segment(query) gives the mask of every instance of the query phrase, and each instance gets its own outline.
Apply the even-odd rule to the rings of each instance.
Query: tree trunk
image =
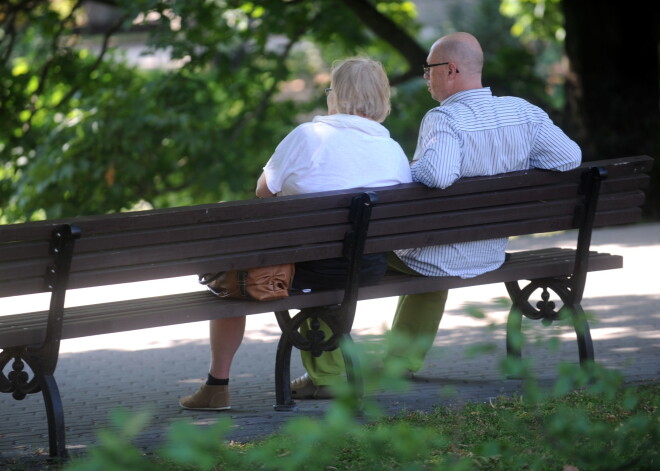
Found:
[[[574,120],[575,136],[582,148],[585,160],[644,154],[650,155],[656,159],[644,214],[655,219],[660,218],[660,120],[659,26],[658,3],[649,1],[644,7],[617,0],[562,0],[566,31],[566,50],[570,63],[571,73],[567,82],[567,101],[569,114]]]

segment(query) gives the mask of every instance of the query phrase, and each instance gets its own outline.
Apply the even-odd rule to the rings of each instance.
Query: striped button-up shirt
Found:
[[[445,188],[461,177],[489,175],[534,168],[564,171],[577,167],[581,161],[581,151],[578,145],[553,123],[544,111],[519,97],[494,97],[488,87],[456,93],[428,112],[422,122],[412,166],[413,180],[431,187]],[[408,266],[422,275],[431,276],[456,276],[470,278],[498,268],[504,261],[507,238],[399,250],[395,253]]]

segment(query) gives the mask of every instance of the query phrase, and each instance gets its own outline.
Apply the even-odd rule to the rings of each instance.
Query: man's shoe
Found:
[[[290,383],[292,396],[295,399],[332,399],[334,395],[328,386],[315,386],[307,373],[304,374]]]
[[[211,385],[203,384],[196,393],[180,399],[180,406],[185,409],[198,410],[226,410],[231,409],[229,387],[226,385]]]

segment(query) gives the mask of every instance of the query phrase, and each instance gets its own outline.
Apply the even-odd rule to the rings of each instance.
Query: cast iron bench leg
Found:
[[[292,397],[290,383],[290,365],[292,348],[292,344],[287,335],[283,332],[278,343],[276,358],[275,373],[276,403],[274,409],[278,411],[289,411],[297,409],[296,404]]]
[[[11,393],[13,398],[17,400],[23,400],[27,395],[42,392],[47,417],[49,440],[49,456],[56,458],[67,458],[67,452],[65,444],[65,435],[64,416],[60,393],[52,372],[54,367],[37,352],[26,347],[7,348],[0,352],[0,392]],[[3,370],[8,365],[11,370],[6,376]],[[44,367],[51,372],[44,374]],[[29,369],[26,372],[26,365]]]
[[[521,356],[522,336],[522,311],[514,304],[510,309],[507,320],[506,344],[507,352],[507,357],[520,360]]]
[[[334,333],[330,338],[326,339],[313,328],[308,334],[308,338],[303,337],[299,331],[302,323],[309,319],[313,319],[312,325],[318,327],[318,319],[323,319],[333,332],[339,332],[336,315],[339,311],[338,306],[333,305],[314,308],[303,309],[298,314],[292,318],[288,311],[277,311],[275,315],[282,332],[278,345],[276,358],[275,373],[276,401],[274,408],[278,411],[289,411],[298,409],[292,397],[290,382],[290,366],[292,347],[309,351],[316,355],[339,347],[346,365],[347,379],[354,387],[357,401],[360,401],[363,395],[363,389],[362,378],[359,372],[359,363],[354,353],[352,338],[349,333]]]
[[[531,280],[522,290],[517,281],[504,283],[513,302],[507,322],[507,354],[512,358],[521,358],[522,329],[522,316],[535,320],[541,320],[544,325],[549,325],[555,321],[569,316],[575,329],[578,347],[579,359],[581,366],[594,361],[594,351],[588,323],[580,303],[574,303],[574,295],[567,279],[563,278]],[[556,293],[564,304],[558,311],[554,302],[550,300],[549,290]],[[534,306],[530,303],[529,299],[536,290],[541,290],[541,299]]]
[[[41,380],[41,387],[47,415],[49,436],[50,457],[66,458],[68,456],[65,444],[65,432],[63,408],[59,391],[56,381],[52,375],[44,375]]]
[[[578,345],[580,364],[584,366],[586,364],[594,361],[595,357],[593,344],[590,332],[590,330],[584,310],[580,304],[577,304],[566,308],[569,309],[576,334]]]
[[[279,340],[277,349],[275,367],[275,375],[276,403],[273,408],[277,411],[293,411],[297,409],[296,403],[292,398],[290,383],[290,369],[292,348],[294,344],[293,336],[301,337],[297,331],[299,324],[295,323],[288,310],[283,311],[275,311],[275,315],[282,333]]]
[[[345,365],[347,380],[352,387],[355,395],[357,409],[362,409],[362,401],[364,394],[364,387],[359,360],[355,352],[353,340],[350,334],[347,333],[342,335],[340,346]]]

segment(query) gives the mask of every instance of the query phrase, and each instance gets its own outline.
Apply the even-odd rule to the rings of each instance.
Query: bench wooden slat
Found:
[[[233,269],[238,269],[316,259],[334,258],[342,256],[343,246],[340,241],[336,242],[284,248],[276,250],[265,250],[236,254],[232,253],[218,256],[206,255],[195,258],[186,258],[179,260],[175,263],[167,262],[156,262],[149,264],[118,267],[110,269],[102,267],[96,271],[93,266],[88,270],[71,273],[69,280],[69,288],[73,289],[174,277]],[[13,296],[38,293],[45,291],[43,276],[35,275],[28,278],[16,278],[0,283],[0,296]],[[32,268],[39,268],[32,263]]]
[[[69,282],[70,288],[80,288],[94,286],[174,277],[233,269],[241,269],[260,266],[309,260],[318,257],[322,259],[340,257],[344,246],[339,242],[334,243],[310,245],[295,248],[291,247],[278,250],[266,250],[240,254],[227,254],[223,256],[213,256],[209,255],[180,261],[175,264],[171,263],[156,263],[149,265],[120,267],[111,269],[92,270],[72,273]]]
[[[444,196],[440,190],[427,189],[427,193],[423,199],[413,199],[391,203],[382,203],[373,208],[372,220],[395,217],[410,216],[418,214],[447,212],[478,207],[486,208],[496,206],[509,204],[524,203],[531,201],[546,201],[565,198],[569,195],[577,193],[578,185],[573,183],[556,186],[548,186],[497,191],[475,194],[452,196]]]
[[[20,261],[31,258],[45,258],[49,257],[49,239],[45,239],[37,242],[32,241],[26,242],[5,243],[0,245],[0,260],[3,263],[15,261]],[[0,233],[2,230],[0,226]]]
[[[602,182],[601,191],[601,195],[635,189],[648,187],[650,180],[650,176],[643,174],[638,175],[633,175],[608,178]]]
[[[380,236],[394,233],[398,234],[421,231],[449,229],[454,228],[458,229],[475,225],[498,224],[529,218],[542,212],[547,217],[567,215],[572,215],[576,204],[576,200],[561,200],[549,203],[543,202],[516,204],[503,207],[491,207],[439,213],[430,213],[408,217],[402,217],[394,219],[374,221],[369,231],[370,236]]]
[[[76,248],[78,255],[103,250],[114,250],[138,246],[184,243],[224,237],[230,237],[247,236],[262,233],[265,224],[272,231],[303,230],[310,227],[310,219],[303,214],[294,216],[274,218],[266,220],[248,220],[231,223],[224,222],[206,223],[195,225],[179,225],[171,227],[166,231],[156,229],[148,230],[112,233],[81,239]],[[346,224],[348,211],[344,210],[334,210],[323,213],[323,220],[328,226]]]
[[[544,261],[537,258],[539,251],[531,251],[523,256],[527,256],[527,261],[518,259],[516,253],[512,254],[512,259],[499,269],[470,279],[463,279],[456,277],[412,277],[400,274],[388,275],[382,284],[361,288],[361,299],[374,299],[386,296],[420,293],[444,289],[452,289],[524,279],[533,277],[543,278],[560,276],[571,270],[575,261],[575,252],[570,249],[561,249],[560,253],[550,254]],[[605,253],[591,252],[589,262],[589,270],[594,271],[621,268],[623,264],[622,257]]]
[[[626,176],[632,173],[639,174],[644,179],[643,174],[648,173],[653,165],[653,159],[647,156],[636,156],[632,157],[585,162],[579,167],[567,172],[541,171],[535,169],[483,177],[471,177],[461,179],[459,186],[455,184],[443,190],[430,189],[416,184],[402,185],[396,189],[378,189],[379,205],[404,199],[412,199],[416,197],[424,197],[426,191],[441,191],[444,197],[463,194],[478,194],[510,188],[535,187],[546,185],[561,185],[567,179],[577,178],[586,168],[602,166],[608,168],[608,180],[615,180],[621,176]]]
[[[297,244],[297,240],[304,240],[312,244],[320,245],[326,243],[334,243],[343,241],[344,234],[349,227],[347,223],[342,225],[315,227],[303,230],[292,230],[234,237],[221,237],[206,240],[190,242],[169,243],[161,245],[120,249],[106,252],[96,252],[89,254],[82,254],[75,259],[72,265],[72,274],[81,271],[86,271],[100,265],[111,268],[117,267],[172,262],[194,258],[251,252],[267,245],[273,250],[282,249]]]
[[[238,221],[251,218],[265,218],[272,214],[272,205],[276,205],[278,215],[296,215],[307,212],[312,208],[316,210],[340,209],[345,210],[350,204],[351,198],[360,192],[355,190],[339,190],[334,191],[283,197],[276,199],[255,199],[182,207],[73,218],[78,226],[85,229],[85,236],[90,237],[110,232],[134,231],[139,230],[165,228],[180,225]],[[72,223],[72,218],[16,224],[3,225],[0,234],[0,247],[3,243],[20,240],[48,240],[53,229],[63,224]]]

